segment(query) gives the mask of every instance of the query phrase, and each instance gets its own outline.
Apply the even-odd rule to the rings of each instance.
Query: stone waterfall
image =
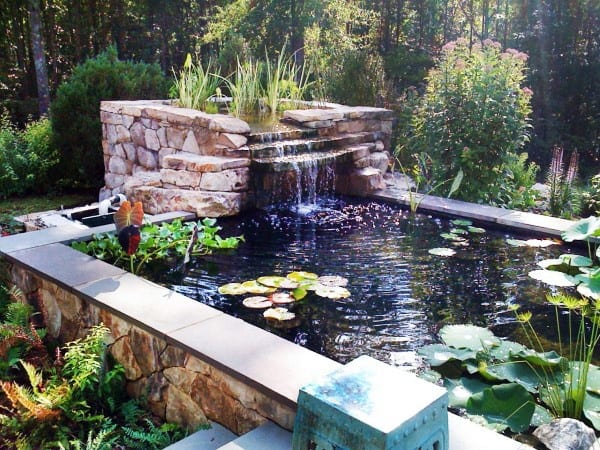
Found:
[[[214,217],[235,215],[246,209],[286,201],[298,202],[312,199],[318,193],[326,190],[338,193],[361,196],[383,187],[383,176],[389,165],[389,149],[394,112],[382,108],[352,107],[334,104],[320,104],[314,108],[286,111],[282,120],[286,126],[276,132],[255,131],[244,121],[227,115],[206,113],[174,106],[166,101],[110,101],[101,103],[102,139],[105,168],[105,184],[100,193],[100,200],[122,192],[131,200],[142,201],[145,211],[151,214],[180,210],[192,212],[201,217]]]

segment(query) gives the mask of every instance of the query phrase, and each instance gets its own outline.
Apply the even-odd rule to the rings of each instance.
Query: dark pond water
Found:
[[[244,234],[246,241],[236,252],[196,258],[181,275],[162,282],[191,297],[270,331],[340,362],[346,362],[364,353],[395,365],[413,364],[414,351],[425,344],[435,342],[437,330],[446,323],[471,323],[490,327],[498,335],[519,339],[513,313],[507,307],[516,302],[543,314],[543,301],[548,289],[526,275],[536,267],[536,262],[566,252],[562,245],[545,248],[525,248],[508,246],[505,240],[510,237],[526,239],[534,236],[510,236],[500,231],[489,230],[484,234],[470,234],[467,239],[468,246],[454,246],[439,235],[454,228],[449,219],[412,214],[398,207],[372,201],[321,200],[320,207],[309,206],[253,212],[233,220],[220,220],[223,236]],[[312,294],[289,307],[300,319],[291,324],[275,323],[263,319],[262,310],[247,309],[241,305],[244,296],[224,296],[217,292],[218,286],[231,282],[241,282],[265,275],[282,275],[299,270],[314,272],[320,275],[340,275],[349,279],[350,299],[330,300]],[[427,251],[435,247],[447,247],[457,250],[453,257],[434,256]],[[547,324],[542,315],[537,324],[542,328]]]

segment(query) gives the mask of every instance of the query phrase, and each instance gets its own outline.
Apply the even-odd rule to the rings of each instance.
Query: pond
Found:
[[[543,301],[549,289],[528,277],[528,271],[538,268],[535,262],[567,252],[559,243],[546,248],[513,247],[506,240],[514,237],[497,230],[467,233],[462,243],[452,243],[446,234],[456,227],[449,219],[411,213],[397,206],[369,201],[321,198],[317,205],[286,206],[251,212],[233,219],[219,219],[223,236],[244,234],[246,241],[235,252],[198,257],[181,273],[167,275],[160,281],[175,290],[343,363],[365,354],[395,365],[412,365],[416,363],[415,351],[422,346],[436,341],[436,332],[446,323],[470,323],[489,327],[498,335],[520,340],[510,305],[518,303],[542,313],[537,323],[541,328],[545,326]],[[252,280],[265,275],[284,275],[294,271],[308,271],[323,275],[339,275],[348,279],[349,298],[335,300],[319,297],[310,292],[304,299],[287,306],[296,314],[297,320],[287,323],[263,319],[262,310],[244,308],[241,303],[246,296],[223,296],[216,291],[222,284]],[[453,248],[456,254],[449,257],[430,255],[429,250],[437,247]],[[515,236],[521,240],[535,236]]]

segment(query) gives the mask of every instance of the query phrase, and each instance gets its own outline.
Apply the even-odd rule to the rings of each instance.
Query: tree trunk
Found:
[[[42,29],[42,24],[40,8],[40,0],[29,0],[29,10],[30,30],[32,50],[35,68],[37,86],[39,110],[40,116],[47,115],[49,109],[50,99],[46,61]]]

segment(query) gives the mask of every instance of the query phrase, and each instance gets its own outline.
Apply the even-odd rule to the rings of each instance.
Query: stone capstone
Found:
[[[303,109],[301,110],[286,110],[284,113],[284,117],[303,124],[307,122],[312,122],[329,121],[339,119],[343,119],[344,115],[342,112],[331,109]]]
[[[165,169],[161,169],[160,174],[160,179],[162,183],[169,184],[174,186],[183,187],[197,188],[201,184],[202,173],[198,172],[192,172],[184,170]]]
[[[163,167],[171,169],[192,171],[193,172],[219,172],[225,170],[250,166],[250,160],[246,158],[232,158],[212,156],[196,155],[191,153],[179,152],[174,154],[163,157]]]

